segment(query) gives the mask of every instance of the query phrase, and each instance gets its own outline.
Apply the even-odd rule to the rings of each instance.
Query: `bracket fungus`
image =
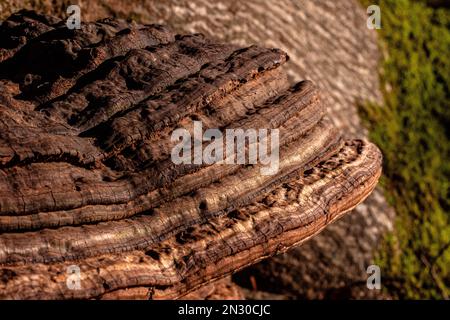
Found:
[[[144,25],[109,19],[83,24],[81,29],[69,30],[63,20],[22,10],[8,18],[0,28],[0,299],[43,299],[144,297],[155,299],[178,298],[259,261],[305,241],[363,201],[375,187],[381,172],[382,156],[376,146],[364,140],[343,138],[328,119],[317,88],[309,80],[290,85],[283,67],[289,58],[284,51],[256,46],[242,48],[208,39],[199,34],[177,35],[161,25]],[[201,121],[204,128],[263,128],[279,130],[279,168],[274,175],[261,175],[261,164],[175,164],[171,159],[171,133],[177,128],[188,128],[194,121]],[[75,265],[80,286],[68,286],[69,269]]]

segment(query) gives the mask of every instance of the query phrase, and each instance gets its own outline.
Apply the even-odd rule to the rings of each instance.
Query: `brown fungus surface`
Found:
[[[363,201],[375,187],[381,172],[381,155],[376,146],[364,140],[345,140],[329,121],[318,91],[310,80],[290,86],[281,67],[289,58],[282,50],[253,46],[242,48],[209,40],[201,35],[177,35],[161,25],[143,25],[110,19],[84,24],[80,30],[70,30],[58,19],[24,11],[10,16],[0,28],[0,298],[24,299],[111,298],[178,298],[261,260],[304,242]],[[170,157],[175,144],[170,136],[176,128],[192,129],[193,120],[202,122],[204,129],[279,129],[279,169],[274,175],[262,175],[262,164],[175,164]],[[67,285],[68,270],[74,265],[79,268],[81,291]],[[251,141],[244,148],[252,148]]]

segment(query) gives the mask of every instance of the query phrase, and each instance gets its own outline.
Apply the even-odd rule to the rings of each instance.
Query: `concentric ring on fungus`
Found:
[[[83,24],[80,30],[68,30],[63,21],[22,10],[4,22],[0,29],[0,298],[27,299],[118,298],[134,290],[152,298],[178,298],[198,288],[305,241],[363,201],[375,187],[381,172],[382,157],[376,146],[364,140],[344,140],[328,120],[317,89],[309,80],[290,85],[282,67],[289,59],[282,50],[253,46],[242,48],[209,40],[201,35],[177,35],[160,25],[142,25],[111,19]],[[175,128],[189,127],[193,120],[202,121],[205,128],[257,128],[280,129],[280,168],[275,175],[262,176],[259,165],[175,164],[170,160],[171,134]],[[81,290],[71,290],[67,285],[67,268],[72,265],[79,266]]]

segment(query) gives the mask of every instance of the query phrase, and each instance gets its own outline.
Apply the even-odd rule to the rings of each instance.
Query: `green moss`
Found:
[[[379,33],[385,56],[381,77],[384,99],[384,106],[366,105],[360,107],[361,114],[370,132],[370,138],[382,149],[384,156],[384,171],[383,186],[397,213],[396,230],[386,238],[377,256],[377,260],[383,271],[385,285],[392,295],[402,298],[447,298],[450,294],[450,210],[449,195],[450,149],[449,142],[450,120],[449,86],[450,80],[450,12],[436,1],[381,0],[376,2],[381,8],[382,28]],[[364,5],[374,3],[363,0]]]

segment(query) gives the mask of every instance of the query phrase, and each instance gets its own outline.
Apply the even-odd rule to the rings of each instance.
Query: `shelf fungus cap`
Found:
[[[63,21],[29,11],[21,11],[8,18],[0,28],[0,299],[74,299],[136,297],[159,299],[178,298],[272,255],[282,252],[309,239],[364,200],[375,187],[381,173],[382,156],[376,146],[364,140],[343,138],[329,121],[318,91],[312,82],[304,80],[291,86],[282,67],[289,59],[282,50],[252,46],[243,48],[210,40],[199,34],[178,35],[161,25],[143,25],[110,19],[84,24],[77,30],[69,30]],[[173,132],[192,141],[194,151],[174,161],[174,149],[180,146]],[[276,164],[269,175],[263,171],[270,163],[260,158],[265,145]],[[261,160],[243,164],[233,158],[240,150],[244,155],[257,154]],[[241,144],[235,143],[238,139],[227,139],[227,132],[247,134]],[[205,158],[213,140],[217,143],[212,161]]]

